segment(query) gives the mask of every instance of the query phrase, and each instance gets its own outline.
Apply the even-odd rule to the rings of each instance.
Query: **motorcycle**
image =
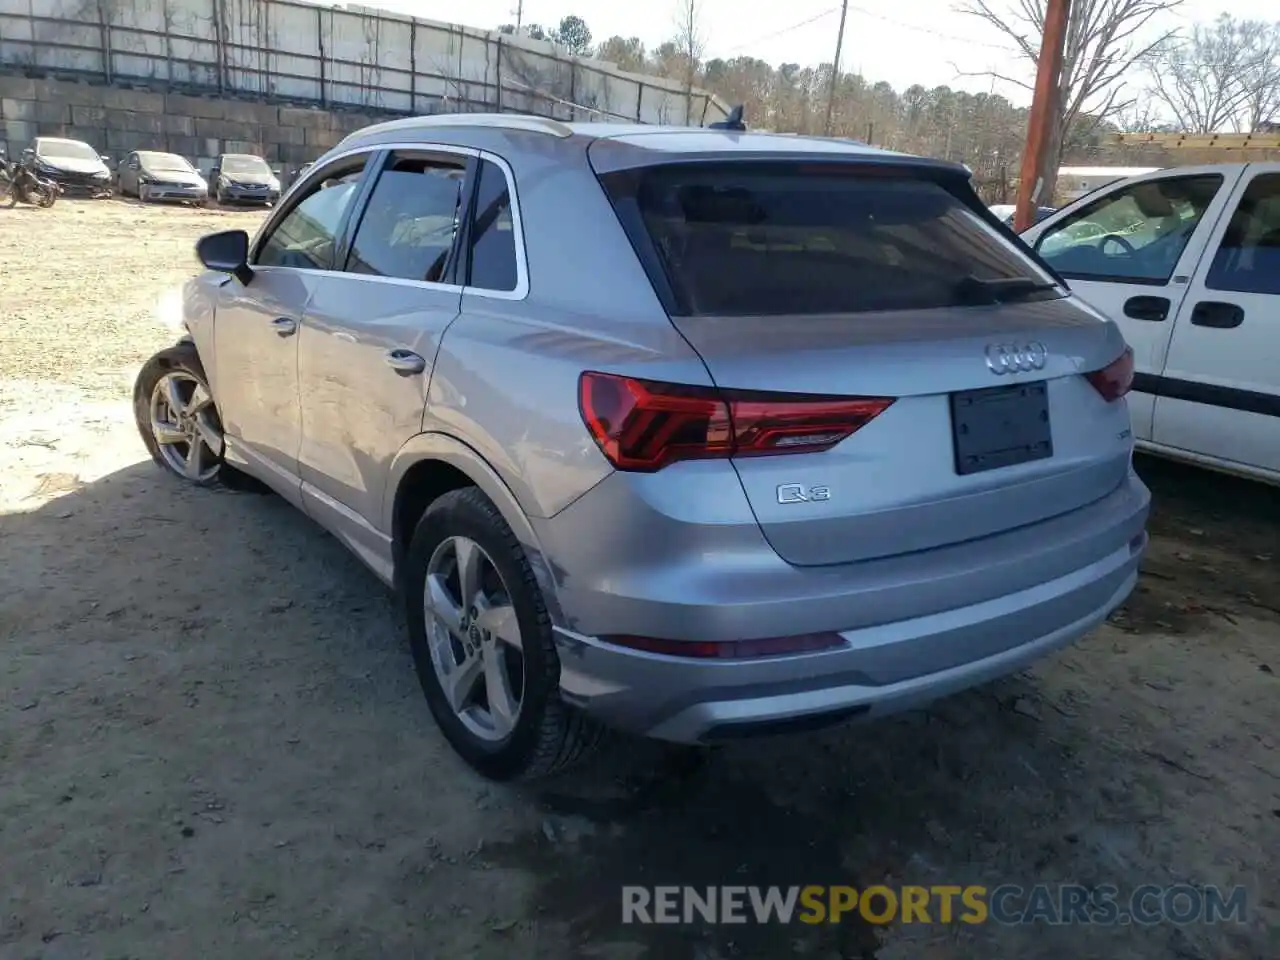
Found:
[[[7,196],[11,207],[15,206],[19,201],[46,208],[53,206],[62,191],[62,187],[53,181],[37,175],[25,161],[12,162],[8,160],[0,149],[0,196]]]

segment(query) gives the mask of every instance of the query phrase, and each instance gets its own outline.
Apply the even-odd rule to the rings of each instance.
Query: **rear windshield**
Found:
[[[904,175],[887,176],[793,164],[739,162],[664,165],[602,178],[627,229],[646,232],[682,315],[737,315],[816,314],[934,308],[991,302],[973,295],[987,281],[1025,281],[1031,296],[1058,296],[1052,278],[1014,244],[941,184]]]

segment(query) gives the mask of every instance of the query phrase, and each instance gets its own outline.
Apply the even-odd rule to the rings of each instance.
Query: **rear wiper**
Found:
[[[984,279],[971,275],[962,279],[957,285],[957,292],[963,296],[979,299],[983,302],[999,303],[1012,301],[1037,293],[1057,289],[1057,284],[1030,277],[1015,277]]]

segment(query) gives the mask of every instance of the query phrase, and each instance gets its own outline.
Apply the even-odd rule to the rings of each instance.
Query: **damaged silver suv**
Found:
[[[1149,494],[1132,470],[1128,407],[1133,358],[1116,326],[1085,306],[978,201],[963,167],[837,141],[723,130],[565,124],[538,117],[459,115],[385,122],[347,137],[291,188],[254,238],[235,230],[203,237],[197,251],[207,271],[185,287],[186,339],[149,360],[136,381],[137,425],[157,462],[193,484],[260,480],[324,525],[401,596],[421,685],[444,736],[473,767],[494,779],[547,774],[585,752],[607,727],[693,744],[883,716],[1013,671],[1090,631],[1132,591],[1144,547]]]

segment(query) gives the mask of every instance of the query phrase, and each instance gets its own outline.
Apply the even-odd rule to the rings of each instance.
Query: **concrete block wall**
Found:
[[[349,133],[390,116],[385,113],[339,111],[115,87],[78,82],[0,75],[0,145],[14,158],[37,136],[62,136],[84,141],[115,161],[136,149],[162,150],[184,156],[202,170],[207,170],[219,153],[251,153],[264,157],[273,167],[286,172],[315,159]]]

